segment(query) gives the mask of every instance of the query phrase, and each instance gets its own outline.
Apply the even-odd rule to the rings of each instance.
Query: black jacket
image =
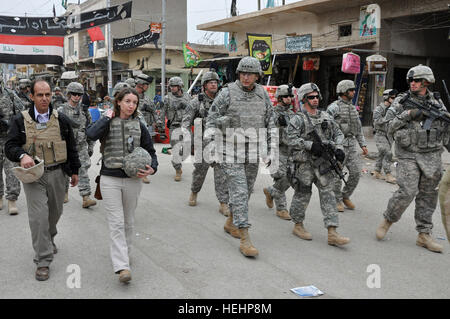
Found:
[[[5,146],[5,154],[8,159],[13,162],[20,162],[19,156],[27,152],[23,148],[23,146],[26,142],[24,119],[22,112],[14,116],[10,122],[7,139]],[[61,138],[66,141],[67,153],[67,161],[63,164],[63,168],[66,174],[70,176],[74,174],[78,174],[78,171],[81,166],[74,136],[73,131],[68,118],[63,113],[58,113],[58,119],[60,128]],[[29,108],[28,112],[32,119],[35,120],[34,104]],[[50,104],[49,109],[49,114],[53,112],[53,108]]]
[[[102,140],[102,139],[106,137],[109,132],[110,123],[111,119],[103,115],[101,118],[87,127],[86,133],[89,139],[94,141],[98,139]],[[140,121],[141,138],[140,142],[140,146],[146,150],[150,154],[152,161],[151,166],[154,171],[152,175],[157,172],[158,163],[155,149],[154,148],[153,143],[147,128]],[[128,176],[123,170],[119,168],[113,169],[105,167],[103,160],[101,165],[100,175],[112,176],[113,177],[127,178]]]

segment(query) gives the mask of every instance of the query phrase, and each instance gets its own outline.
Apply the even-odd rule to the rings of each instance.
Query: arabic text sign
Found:
[[[103,9],[64,16],[56,17],[22,17],[0,16],[0,34],[23,35],[45,35],[62,36],[85,29],[109,23],[115,21],[131,17],[132,0],[124,4]]]
[[[124,50],[133,48],[138,47],[144,44],[157,41],[159,38],[159,33],[152,33],[150,29],[136,35],[130,37],[124,38],[113,39],[113,50]]]
[[[286,51],[289,52],[306,52],[311,51],[312,45],[312,36],[311,34],[307,34],[305,35],[289,37],[286,37],[285,43]]]

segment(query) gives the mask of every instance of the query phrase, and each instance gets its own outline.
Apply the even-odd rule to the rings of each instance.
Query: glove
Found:
[[[93,153],[93,150],[88,150],[88,153],[89,157],[92,157]]]
[[[423,113],[422,110],[418,109],[412,109],[409,114],[410,114],[411,121],[412,120],[420,121],[423,117]]]
[[[317,157],[320,157],[322,155],[323,151],[322,145],[314,141],[311,147],[311,153]]]
[[[344,151],[340,149],[336,149],[334,153],[336,158],[339,162],[343,163],[345,159],[345,153]]]
[[[169,129],[171,125],[171,121],[169,119],[167,122],[167,126]]]
[[[198,95],[198,99],[200,103],[201,102],[204,100],[204,95],[205,94],[201,93]]]
[[[8,131],[8,121],[4,119],[0,119],[0,132],[4,132]]]
[[[187,105],[183,102],[182,102],[178,105],[177,109],[180,110],[181,110],[185,109]]]
[[[287,124],[286,120],[284,116],[279,116],[278,118],[278,122],[279,126],[284,127],[288,126],[287,125]]]

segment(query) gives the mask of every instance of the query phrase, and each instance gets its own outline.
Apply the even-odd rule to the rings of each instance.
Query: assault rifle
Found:
[[[342,181],[347,185],[347,181],[344,179],[345,175],[342,170],[342,165],[336,160],[335,155],[334,147],[329,143],[324,143],[320,137],[315,126],[313,124],[308,113],[305,109],[303,112],[307,118],[308,122],[314,130],[311,133],[312,138],[314,143],[318,143],[322,149],[322,153],[321,157],[327,161],[331,165],[325,168],[319,167],[319,172],[322,176],[327,173],[333,169]]]
[[[450,113],[443,111],[441,105],[428,101],[424,104],[426,105],[413,101],[415,100],[410,99],[410,95],[408,91],[407,95],[400,100],[400,104],[408,105],[411,107],[420,109],[423,113],[426,119],[423,125],[423,129],[430,130],[433,122],[437,119],[441,120],[449,124],[450,124]],[[439,93],[435,92],[435,99],[440,99]]]

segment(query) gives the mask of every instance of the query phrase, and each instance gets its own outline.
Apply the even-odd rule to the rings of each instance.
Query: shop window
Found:
[[[166,65],[171,65],[171,59],[166,59],[165,62]]]
[[[352,34],[352,25],[350,24],[346,24],[348,25],[340,25],[339,28],[339,37],[344,37],[351,36]]]

